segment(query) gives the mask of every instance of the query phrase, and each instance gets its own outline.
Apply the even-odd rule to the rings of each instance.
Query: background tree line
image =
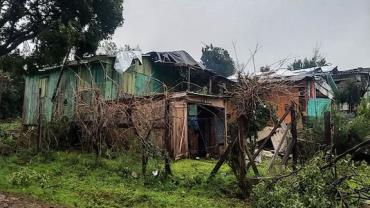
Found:
[[[0,9],[1,13],[0,20],[0,85],[6,83],[6,88],[0,89],[0,119],[20,116],[22,107],[24,88],[24,82],[23,75],[45,65],[56,65],[61,64],[62,60],[73,50],[72,54],[77,60],[89,55],[95,54],[100,42],[111,37],[117,27],[122,25],[124,20],[122,15],[123,7],[123,0],[93,0],[89,1],[79,0],[4,0],[0,2]],[[20,47],[22,43],[29,43],[24,46],[32,45],[32,49],[21,54]]]

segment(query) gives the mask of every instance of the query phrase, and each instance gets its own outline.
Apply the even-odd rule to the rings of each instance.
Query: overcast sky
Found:
[[[250,56],[250,50],[254,49],[258,42],[261,48],[256,55],[256,64],[257,68],[287,57],[294,58],[301,58],[312,56],[314,47],[318,45],[322,54],[326,57],[327,61],[344,69],[356,67],[370,67],[370,0],[220,0],[125,0],[123,13],[125,20],[124,26],[117,30],[113,40],[120,46],[127,44],[134,46],[139,45],[144,52],[155,51],[187,50],[196,60],[200,60],[202,46],[209,43],[227,49],[235,59],[235,55],[232,42],[236,43],[237,54],[240,62],[247,62]],[[248,69],[253,72],[253,67],[250,63]]]

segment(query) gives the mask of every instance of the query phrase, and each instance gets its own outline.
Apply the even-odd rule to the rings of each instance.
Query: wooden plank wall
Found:
[[[187,110],[187,105],[185,101],[171,101],[170,104],[170,108],[171,132],[171,151],[172,155],[175,159],[179,159],[179,158],[188,156],[188,137]]]

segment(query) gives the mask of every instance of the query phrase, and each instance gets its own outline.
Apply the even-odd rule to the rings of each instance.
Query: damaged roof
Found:
[[[322,67],[315,67],[304,69],[296,70],[280,69],[272,71],[264,72],[260,72],[256,73],[256,76],[258,76],[262,78],[270,78],[280,80],[294,81],[298,81],[311,77],[311,78],[316,75],[321,75],[326,73],[331,72],[336,69],[337,69],[337,66],[324,66]]]
[[[150,56],[151,61],[154,63],[173,64],[180,66],[188,66],[204,70],[206,69],[203,65],[194,60],[192,56],[190,56],[186,51],[180,50],[182,51],[162,52],[151,52],[144,55],[146,55]]]

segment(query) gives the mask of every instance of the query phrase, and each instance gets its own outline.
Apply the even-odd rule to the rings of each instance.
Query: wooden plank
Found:
[[[243,163],[244,163],[242,167],[244,168],[245,166],[245,162],[244,151],[245,151],[253,170],[255,175],[258,176],[259,176],[259,174],[258,170],[251,153],[250,152],[248,148],[244,143],[244,137],[245,139],[244,131],[244,127],[246,126],[243,121],[244,120],[239,120],[238,125],[239,143],[240,143],[239,148],[240,146],[241,155],[243,158]]]
[[[165,162],[165,173],[171,175],[172,173],[170,165],[169,154],[171,150],[170,143],[170,127],[173,125],[170,125],[170,108],[169,103],[167,97],[165,100],[164,108],[165,108],[164,112],[165,122],[165,135],[164,135],[166,151],[164,152]]]
[[[220,108],[226,108],[224,98],[215,98],[198,95],[187,95],[187,101],[192,103],[196,103],[197,104],[210,106]]]
[[[286,129],[280,142],[270,162],[268,167],[268,171],[270,171],[273,165],[274,161],[279,153],[280,149],[281,149],[282,145],[284,142],[287,136],[287,134],[290,128],[290,125],[288,125],[287,129]]]
[[[296,166],[298,158],[298,150],[297,133],[297,122],[296,117],[295,104],[293,103],[292,102],[290,110],[291,118],[291,131],[293,147],[292,151],[293,155],[293,170],[296,170]]]
[[[234,147],[238,140],[237,136],[231,143],[232,144],[229,144],[224,153],[220,158],[219,160],[210,174],[209,178],[211,178],[215,176],[219,169],[226,160],[228,155],[229,155],[233,147]]]
[[[325,143],[328,145],[332,145],[331,136],[331,119],[330,112],[328,111],[324,113],[324,127],[325,139]]]
[[[276,130],[281,124],[287,116],[288,115],[290,111],[289,112],[289,108],[287,108],[285,114],[281,117],[279,121],[274,127],[271,131],[270,134],[263,139],[262,138],[263,142],[256,152],[254,154],[252,160],[253,158],[253,162],[255,159],[260,153],[264,147],[267,143],[268,139],[270,139],[273,134],[274,134]],[[248,163],[246,167],[246,171],[248,171],[248,170],[251,165],[251,163]]]
[[[187,104],[182,101],[174,101],[170,102],[170,108],[171,124],[172,122],[171,129],[171,148],[173,156],[176,160],[188,153],[188,144],[187,123],[187,112],[186,105]],[[181,138],[183,138],[183,141],[181,141]]]

